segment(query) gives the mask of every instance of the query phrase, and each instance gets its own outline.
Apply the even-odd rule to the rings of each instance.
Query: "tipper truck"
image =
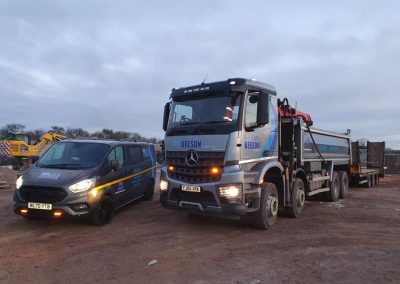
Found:
[[[274,87],[254,80],[237,78],[213,83],[208,83],[177,89],[172,89],[169,102],[164,107],[163,129],[165,130],[165,163],[161,170],[160,181],[160,203],[167,208],[185,211],[191,214],[201,214],[233,219],[245,219],[260,228],[267,229],[275,224],[278,212],[291,217],[298,217],[303,211],[306,197],[321,194],[329,201],[335,201],[346,196],[348,190],[351,159],[351,137],[347,135],[311,128],[312,122],[310,115],[290,107],[287,99],[280,100]]]

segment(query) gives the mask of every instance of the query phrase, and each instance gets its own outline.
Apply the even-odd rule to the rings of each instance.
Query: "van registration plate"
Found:
[[[193,192],[201,192],[201,187],[197,186],[187,185],[182,185],[181,187],[182,191]]]
[[[48,210],[52,210],[52,204],[42,203],[37,203],[29,202],[28,204],[28,208],[33,209]]]

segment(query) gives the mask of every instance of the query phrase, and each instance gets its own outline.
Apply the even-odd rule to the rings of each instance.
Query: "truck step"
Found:
[[[326,192],[330,190],[330,188],[328,187],[326,188],[322,188],[317,190],[311,191],[313,192],[308,192],[307,195],[310,196],[323,192]]]
[[[311,180],[309,181],[314,182],[325,180],[329,180],[330,178],[330,176],[321,176],[323,177],[318,177]]]

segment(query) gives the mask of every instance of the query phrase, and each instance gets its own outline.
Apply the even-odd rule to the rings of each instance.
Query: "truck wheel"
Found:
[[[296,218],[300,216],[304,208],[305,200],[305,187],[302,179],[298,178],[296,178],[291,192],[291,206],[285,208],[286,213],[289,217]]]
[[[332,180],[330,183],[330,190],[326,192],[325,193],[325,199],[328,201],[333,202],[337,202],[339,198],[340,188],[340,182],[338,173],[335,171],[334,171],[332,176]]]
[[[340,189],[339,198],[343,199],[346,198],[347,194],[348,194],[349,182],[348,175],[346,171],[339,171]]]
[[[278,213],[278,209],[279,205],[278,200],[278,192],[275,184],[266,182],[262,184],[261,189],[260,209],[254,213],[250,213],[248,217],[249,221],[253,223],[257,228],[263,229],[267,229],[271,227],[275,224]]]
[[[145,201],[149,201],[152,200],[154,193],[154,188],[155,184],[153,180],[150,180],[148,184],[145,192],[142,199]]]
[[[110,197],[106,196],[101,199],[101,201],[95,207],[92,213],[90,214],[89,219],[90,223],[97,226],[102,226],[110,222],[112,219],[114,212],[114,205],[113,201]]]

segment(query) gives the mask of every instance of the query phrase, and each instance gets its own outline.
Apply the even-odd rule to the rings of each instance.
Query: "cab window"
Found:
[[[246,100],[245,117],[245,127],[248,128],[255,127],[257,124],[257,111],[258,99],[257,95],[251,94],[250,93]]]
[[[129,146],[128,148],[128,152],[129,158],[131,164],[136,164],[142,161],[143,161],[143,154],[140,146],[136,146],[137,145],[133,146]]]
[[[107,157],[107,162],[110,166],[112,160],[117,160],[119,168],[122,168],[124,164],[124,159],[123,150],[122,146],[118,146],[111,150],[111,151]]]
[[[150,154],[149,147],[145,146],[141,146],[144,159],[150,159]]]

